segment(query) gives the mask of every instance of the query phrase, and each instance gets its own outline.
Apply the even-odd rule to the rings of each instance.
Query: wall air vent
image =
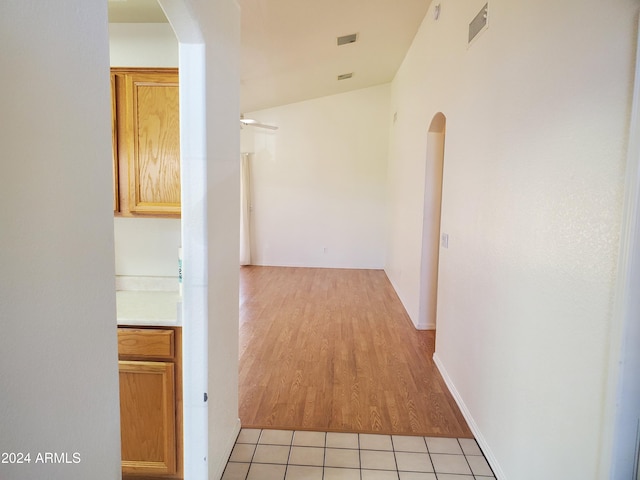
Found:
[[[337,38],[337,45],[339,46],[347,44],[354,43],[357,41],[357,33],[353,33],[353,34],[346,35],[338,37]]]
[[[470,44],[474,39],[480,33],[487,28],[488,24],[488,3],[484,5],[484,6],[471,22],[469,25],[468,34],[468,43]]]
[[[350,73],[349,73],[338,75],[337,79],[339,80],[343,80],[347,79],[352,78],[353,74],[352,72]]]

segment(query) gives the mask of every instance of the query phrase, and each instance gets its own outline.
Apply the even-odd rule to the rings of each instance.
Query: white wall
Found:
[[[500,477],[512,480],[549,479],[596,479],[600,456],[608,341],[614,291],[632,74],[637,1],[615,0],[604,6],[596,0],[556,2],[495,0],[489,3],[489,29],[470,47],[466,46],[467,26],[485,0],[462,2],[443,0],[439,22],[429,12],[393,84],[392,108],[399,116],[392,130],[389,173],[392,221],[387,273],[415,323],[418,310],[424,168],[428,124],[439,110],[447,116],[442,231],[449,233],[449,248],[440,252],[436,358]]]
[[[220,479],[240,428],[238,416],[238,368],[239,196],[239,86],[240,11],[235,0],[160,0],[180,42],[181,122],[182,199],[183,208],[182,227],[184,246],[184,342],[190,356],[184,366],[185,380],[185,461],[190,463],[184,474],[189,480]],[[204,392],[208,393],[208,402],[204,400]],[[198,429],[205,426],[205,433]]]
[[[390,86],[388,84],[244,114],[248,117],[279,126],[277,131],[245,126],[242,131],[242,152],[254,152],[251,158],[252,196],[252,263],[260,265],[330,267],[337,268],[382,268],[384,264],[387,214],[386,179],[388,144]]]
[[[112,67],[178,67],[178,43],[170,23],[109,23],[109,32],[110,62]]]
[[[3,174],[3,201],[0,210],[0,260],[4,273],[0,278],[0,391],[0,452],[31,452],[31,464],[0,464],[1,479],[117,479],[120,474],[120,450],[111,175],[111,155],[106,2],[63,0],[51,3],[34,0],[5,0],[0,3],[0,36],[3,46],[0,74],[0,138]],[[37,454],[46,452],[79,456],[79,464],[36,464]]]
[[[114,222],[116,261],[116,275],[130,277],[177,277],[177,251],[181,244],[180,219],[162,218],[133,218],[115,217]],[[178,41],[169,23],[148,24],[132,23],[111,23],[109,27],[110,64],[114,67],[178,67]]]
[[[180,219],[160,218],[135,218],[115,217],[114,222],[116,275],[128,277],[177,277],[177,264],[178,248],[181,244]]]

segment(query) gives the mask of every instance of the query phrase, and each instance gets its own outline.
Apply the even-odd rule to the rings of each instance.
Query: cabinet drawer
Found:
[[[174,330],[165,329],[148,329],[118,328],[118,350],[119,356],[145,358],[156,358],[173,359],[175,350]]]

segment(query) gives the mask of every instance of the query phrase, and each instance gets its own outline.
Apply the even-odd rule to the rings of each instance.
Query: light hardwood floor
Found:
[[[240,338],[239,413],[243,428],[268,428],[459,437],[473,437],[432,360],[435,343],[435,332],[415,330],[384,272],[380,270],[354,270],[247,266],[240,270]]]

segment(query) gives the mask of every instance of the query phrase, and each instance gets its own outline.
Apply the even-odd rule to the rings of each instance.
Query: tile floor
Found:
[[[222,480],[489,480],[496,478],[474,439],[342,433],[276,430],[242,429],[229,459]]]

